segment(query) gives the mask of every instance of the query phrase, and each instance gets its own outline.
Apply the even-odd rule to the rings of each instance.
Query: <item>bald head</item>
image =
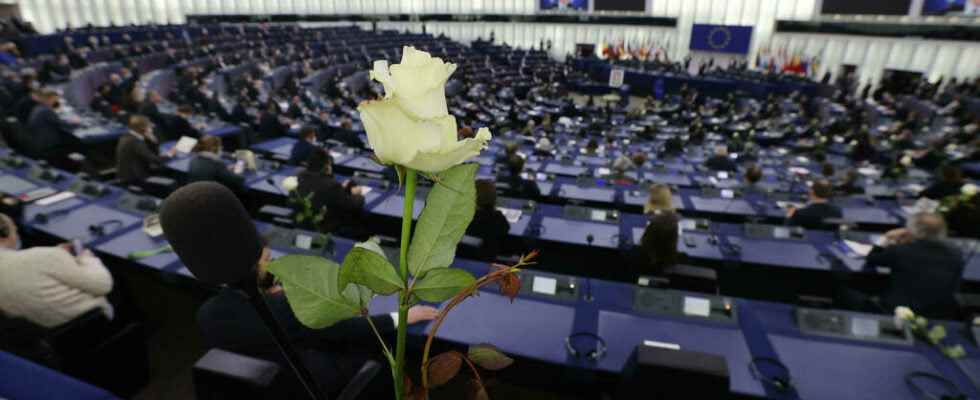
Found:
[[[907,224],[907,228],[914,238],[920,240],[937,240],[947,237],[947,226],[945,220],[940,214],[934,213],[919,213],[910,218]]]

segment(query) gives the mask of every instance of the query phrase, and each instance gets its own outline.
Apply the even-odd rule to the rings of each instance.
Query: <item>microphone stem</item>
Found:
[[[299,355],[290,343],[285,332],[280,325],[264,300],[262,295],[254,283],[247,283],[241,286],[253,307],[258,313],[286,361],[292,369],[309,396],[310,400],[326,400],[326,397],[320,392],[315,383],[312,373],[307,369]]]

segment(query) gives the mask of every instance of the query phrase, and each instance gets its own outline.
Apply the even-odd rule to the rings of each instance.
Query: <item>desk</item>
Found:
[[[24,213],[28,221],[33,221],[33,216],[42,209],[48,213],[55,210],[63,210],[72,209],[68,214],[51,217],[47,223],[31,222],[30,227],[53,236],[68,239],[80,239],[86,244],[91,244],[103,238],[95,235],[89,230],[90,226],[112,221],[120,221],[116,223],[103,224],[107,237],[131,227],[142,224],[142,218],[99,204],[89,204],[77,207],[87,202],[76,198],[72,198],[47,207],[30,207],[30,211]]]
[[[164,236],[153,238],[142,231],[142,224],[121,234],[95,247],[96,250],[115,256],[121,259],[128,259],[129,254],[135,251],[141,251],[158,249],[167,245],[168,243]],[[176,254],[172,252],[166,252],[151,257],[140,259],[139,263],[153,268],[159,270],[163,270],[173,265],[181,263]]]
[[[571,220],[553,217],[543,217],[541,224],[540,238],[553,241],[613,249],[618,248],[620,231],[619,226],[605,223]],[[591,245],[588,240],[590,234],[593,238]]]

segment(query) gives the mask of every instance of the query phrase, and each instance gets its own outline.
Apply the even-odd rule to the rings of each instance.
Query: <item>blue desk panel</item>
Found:
[[[740,330],[706,323],[684,322],[605,311],[599,311],[597,335],[607,339],[607,355],[599,363],[599,368],[613,372],[619,372],[635,347],[647,340],[678,344],[682,350],[699,352],[721,356],[727,360],[730,377],[731,390],[738,393],[763,396],[765,393],[761,384],[753,378],[750,371],[747,367],[752,357]]]
[[[568,199],[612,203],[614,200],[616,192],[612,189],[596,187],[581,187],[570,184],[561,184],[559,187],[559,195]]]
[[[371,208],[371,212],[391,217],[396,217],[401,218],[403,210],[404,195],[400,194],[393,194],[383,199],[381,202]],[[413,211],[413,219],[417,219],[423,209],[425,202],[423,197],[418,194],[414,200]]]
[[[692,196],[689,198],[692,203],[694,210],[698,211],[715,212],[719,212],[744,215],[755,215],[756,211],[748,202],[742,199],[705,198],[696,196]]]
[[[97,250],[103,252],[125,259],[134,251],[154,250],[166,246],[169,242],[162,236],[156,238],[152,238],[145,233],[138,227],[97,246]],[[155,269],[162,270],[172,265],[180,262],[178,256],[172,252],[167,252],[155,256],[138,260],[137,262]]]
[[[741,261],[748,263],[764,265],[787,266],[816,270],[829,270],[830,266],[826,264],[828,262],[819,259],[820,251],[808,242],[784,240],[761,240],[729,236],[728,241],[741,246]]]
[[[13,175],[2,175],[0,178],[0,192],[10,195],[20,195],[39,188],[38,185],[26,179]]]
[[[620,231],[620,226],[603,223],[585,221],[571,220],[562,218],[544,217],[541,224],[541,238],[553,241],[583,245],[588,245],[587,238],[589,234],[593,234],[593,241],[592,246],[614,249],[618,247]]]
[[[338,164],[342,166],[354,169],[378,173],[385,171],[386,167],[378,164],[374,161],[367,157],[361,156],[357,156]]]
[[[823,341],[818,338],[798,338],[769,334],[769,339],[781,360],[790,370],[801,399],[874,399],[915,400],[920,399],[909,390],[904,381],[906,374],[915,371],[938,373],[932,364],[921,354],[896,348],[892,349],[849,343]]]
[[[577,176],[582,174],[587,171],[587,168],[579,166],[569,165],[564,165],[556,163],[549,163],[545,168],[544,172],[558,175]]]
[[[123,224],[106,224],[106,234],[110,235],[133,226],[142,224],[141,218],[97,204],[90,204],[71,211],[68,215],[57,216],[52,218],[45,224],[32,224],[33,228],[54,236],[66,239],[81,239],[84,243],[88,243],[99,238],[92,235],[88,226],[112,220],[119,220]],[[75,198],[57,204],[69,203]]]

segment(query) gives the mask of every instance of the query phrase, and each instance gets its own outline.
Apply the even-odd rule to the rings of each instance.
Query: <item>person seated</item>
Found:
[[[57,157],[62,151],[73,139],[72,133],[74,129],[72,125],[59,117],[55,110],[60,107],[60,97],[57,92],[49,89],[43,89],[39,91],[36,99],[38,103],[32,110],[28,119],[27,127],[31,134],[28,136],[26,146],[29,156],[41,158]]]
[[[585,154],[591,156],[597,155],[599,146],[597,141],[594,139],[590,139],[587,143],[585,149]]]
[[[706,160],[704,165],[709,169],[715,171],[726,171],[733,172],[737,170],[737,166],[733,160],[729,156],[727,147],[723,145],[719,145],[715,147],[713,156]]]
[[[479,258],[486,260],[493,260],[499,252],[501,247],[509,232],[510,226],[502,212],[496,209],[496,186],[491,180],[477,180],[476,185],[476,210],[472,221],[467,229],[466,234],[483,240],[483,245],[479,252]]]
[[[282,123],[279,118],[278,111],[278,107],[274,101],[269,101],[269,103],[264,111],[260,114],[259,121],[258,130],[260,137],[268,139],[276,138],[286,136],[289,131],[289,127]]]
[[[363,187],[355,185],[353,181],[347,181],[342,184],[337,181],[333,174],[333,160],[329,153],[323,148],[314,148],[306,162],[306,168],[298,174],[298,185],[296,191],[299,196],[311,196],[311,208],[317,212],[326,207],[326,216],[322,223],[320,228],[327,232],[337,232],[342,233],[346,236],[365,236],[358,229],[358,219],[365,202],[364,194],[367,190]]]
[[[846,306],[861,311],[889,312],[899,306],[910,307],[915,313],[931,318],[958,320],[958,304],[955,295],[959,290],[965,263],[962,252],[946,242],[947,226],[941,215],[932,213],[918,213],[908,220],[905,228],[896,229],[886,233],[880,246],[874,246],[866,258],[866,265],[890,268],[889,283],[877,302],[869,295],[849,289],[838,290],[837,299]]]
[[[941,176],[939,181],[932,184],[920,193],[919,196],[928,198],[934,200],[941,200],[947,197],[960,194],[961,188],[965,182],[962,171],[959,167],[952,165],[946,165],[941,168],[940,173]]]
[[[829,162],[823,162],[821,166],[821,174],[823,178],[829,180],[833,180],[835,176],[836,172],[834,165]]]
[[[681,155],[684,151],[683,146],[683,141],[679,138],[675,136],[672,136],[664,142],[661,154],[666,157],[671,157]]]
[[[189,122],[194,112],[192,107],[188,105],[181,105],[177,107],[176,114],[172,116],[170,129],[172,134],[168,137],[173,140],[177,140],[182,137],[200,138],[202,133]]]
[[[267,270],[271,255],[269,248],[265,247],[259,260],[253,268],[259,288],[268,307],[286,334],[288,341],[294,344],[305,366],[312,372],[321,393],[326,393],[332,398],[336,397],[365,362],[377,353],[377,340],[371,329],[377,329],[378,333],[387,337],[395,332],[397,321],[397,314],[372,315],[370,323],[361,317],[345,320],[323,329],[308,328],[299,321],[288,302],[287,294]],[[206,301],[198,310],[196,320],[202,334],[204,348],[217,348],[279,363],[284,369],[288,367],[263,320],[247,298],[240,290],[230,287],[226,287]],[[408,309],[407,322],[411,325],[432,320],[438,315],[438,311],[430,306],[416,305]],[[383,393],[390,393],[391,381],[383,382],[391,375],[377,374],[381,382],[368,384],[368,392],[379,396]]]
[[[845,174],[842,182],[836,189],[837,192],[843,195],[859,195],[865,193],[865,189],[861,186],[860,181],[861,176],[857,170],[852,168],[848,170]]]
[[[150,90],[146,95],[146,101],[143,102],[138,112],[138,113],[147,117],[156,127],[162,131],[165,130],[169,127],[165,120],[165,118],[159,110],[159,105],[163,100],[162,96],[156,91]]]
[[[344,118],[341,122],[339,128],[333,129],[333,133],[332,138],[348,147],[356,149],[361,149],[365,148],[364,142],[360,138],[354,130],[352,121],[348,118]]]
[[[516,154],[507,161],[507,169],[508,175],[501,181],[509,187],[508,193],[525,199],[536,199],[542,195],[538,186],[534,181],[525,179],[521,176],[525,163],[524,158]]]
[[[744,182],[742,186],[742,190],[747,193],[763,193],[767,191],[760,183],[763,176],[762,168],[756,164],[749,164],[746,168],[744,175]]]
[[[311,126],[304,126],[299,133],[299,139],[292,148],[288,162],[293,165],[299,165],[306,162],[310,157],[314,149],[318,147],[317,142],[317,133],[315,128]]]
[[[304,114],[303,111],[302,101],[299,95],[292,97],[288,108],[285,114],[290,118],[295,120],[302,118]]]
[[[0,214],[0,312],[6,316],[23,318],[41,327],[50,328],[61,326],[94,309],[100,309],[109,320],[113,318],[114,309],[106,297],[111,292],[113,285],[112,277],[101,261],[87,249],[76,255],[71,243],[50,247],[36,247],[21,250],[21,242],[17,227],[13,220],[5,214]]]
[[[505,151],[501,154],[498,154],[495,160],[495,164],[504,164],[508,163],[511,158],[517,156],[518,146],[516,143],[510,142],[505,142],[503,146]]]
[[[854,146],[852,147],[851,154],[851,159],[858,162],[865,161],[874,161],[877,157],[877,151],[874,145],[870,134],[866,132],[857,135]]]
[[[554,146],[550,140],[546,137],[540,138],[535,145],[533,155],[540,157],[553,157]]]
[[[229,166],[221,159],[222,149],[222,142],[220,138],[210,135],[204,135],[193,148],[194,156],[190,163],[187,178],[187,184],[202,181],[212,181],[220,183],[240,196],[248,192],[244,182],[244,177],[235,172],[229,170]]]
[[[833,194],[833,187],[829,181],[823,179],[813,182],[809,192],[809,196],[810,200],[808,205],[802,208],[798,209],[794,207],[789,208],[787,212],[788,224],[796,226],[801,226],[808,229],[827,229],[831,226],[824,220],[836,218],[842,218],[843,214],[840,208],[834,205],[829,202]]]
[[[673,202],[673,197],[670,187],[664,184],[652,184],[648,190],[648,199],[644,205],[644,214],[650,215],[658,211],[674,211]]]
[[[678,227],[680,219],[675,212],[668,210],[657,210],[649,214],[650,220],[644,231],[639,245],[631,249],[626,255],[631,281],[640,276],[662,275],[665,269],[677,265],[682,256],[677,250],[679,235]]]
[[[116,172],[118,180],[124,185],[138,184],[151,176],[152,171],[158,168],[170,157],[176,152],[176,148],[172,148],[168,153],[163,156],[158,155],[159,141],[152,131],[152,125],[147,117],[140,115],[132,115],[129,120],[129,132],[121,136],[116,147]]]

